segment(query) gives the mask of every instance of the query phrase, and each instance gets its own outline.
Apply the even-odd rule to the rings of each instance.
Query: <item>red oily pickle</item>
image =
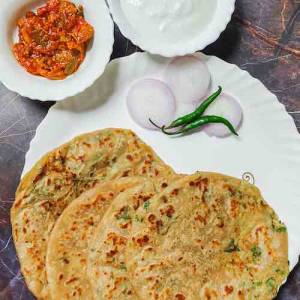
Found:
[[[82,6],[76,7],[73,3],[63,0],[50,0],[43,6],[38,8],[36,12],[27,12],[25,16],[21,18],[16,22],[19,30],[19,42],[14,44],[13,49],[13,53],[18,61],[29,73],[50,79],[55,80],[63,79],[72,74],[77,70],[84,59],[88,42],[93,36],[94,30],[92,26],[88,23],[84,19]]]

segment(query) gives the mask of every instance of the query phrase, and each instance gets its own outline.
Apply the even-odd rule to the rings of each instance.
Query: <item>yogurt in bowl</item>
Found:
[[[174,1],[166,0],[120,0],[122,10],[128,21],[133,28],[135,27],[147,36],[156,37],[157,41],[173,43],[179,39],[183,42],[197,36],[202,31],[203,31],[210,22],[214,14],[217,3],[217,0],[172,0]]]
[[[225,28],[231,17],[234,7],[235,0],[134,0],[108,0],[109,5],[114,19],[123,34],[141,48],[155,54],[160,54],[167,57],[189,54],[202,49],[217,39],[220,34]]]

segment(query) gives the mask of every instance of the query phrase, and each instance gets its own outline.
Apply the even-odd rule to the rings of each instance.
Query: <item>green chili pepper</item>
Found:
[[[175,135],[185,133],[192,130],[200,127],[207,124],[214,123],[224,124],[234,135],[238,136],[238,135],[233,126],[228,120],[222,117],[218,116],[211,115],[209,116],[203,116],[199,118],[191,123],[186,125],[186,126],[179,130],[175,132],[170,132],[166,131],[167,127],[162,127],[162,130],[165,134],[170,135]]]
[[[181,117],[172,122],[169,126],[165,127],[165,129],[169,129],[185,125],[190,123],[194,121],[203,115],[203,114],[212,102],[220,95],[222,91],[222,87],[219,86],[218,90],[209,97],[203,102],[201,104],[195,111],[191,113]]]
[[[172,122],[169,126],[163,128],[165,129],[169,129],[177,127],[186,125],[194,121],[203,115],[203,114],[211,103],[220,95],[222,91],[222,87],[219,86],[218,91],[217,91],[209,97],[193,112],[187,115],[181,117]],[[162,128],[156,124],[150,119],[149,118],[150,123],[159,129],[163,129]]]

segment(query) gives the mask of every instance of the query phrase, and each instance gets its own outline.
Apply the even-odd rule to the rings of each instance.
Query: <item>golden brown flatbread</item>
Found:
[[[273,299],[279,287],[288,274],[288,245],[286,227],[281,223],[273,210],[263,199],[258,189],[244,181],[218,174],[200,172],[178,180],[159,195],[151,199],[147,209],[140,207],[134,212],[134,216],[125,250],[125,266],[127,270],[127,275],[135,291],[141,299],[246,299]]]
[[[88,267],[88,274],[93,292],[94,299],[104,299],[111,300],[115,299],[122,300],[133,300],[140,299],[134,290],[128,277],[124,254],[126,249],[132,224],[136,222],[144,222],[136,213],[139,206],[147,210],[153,196],[165,189],[170,183],[179,178],[179,176],[175,176],[162,183],[148,180],[141,184],[119,195],[111,204],[94,233],[94,237],[91,241],[89,246]]]
[[[131,130],[117,129],[106,129],[79,136],[45,155],[22,180],[16,193],[16,199],[11,210],[11,220],[13,231],[13,237],[24,277],[29,288],[37,298],[44,299],[48,298],[48,287],[46,275],[45,262],[48,241],[55,222],[67,206],[82,193],[94,187],[104,181],[124,177],[140,175],[149,178],[158,179],[174,175],[173,170],[162,162],[148,145],[144,144]]]
[[[93,293],[89,282],[87,270],[87,261],[88,247],[91,237],[98,238],[94,234],[95,229],[100,222],[104,214],[109,206],[116,197],[121,194],[126,194],[128,190],[137,186],[146,180],[141,177],[128,177],[110,181],[100,184],[95,188],[84,193],[76,199],[66,208],[58,219],[51,233],[47,249],[46,265],[47,275],[51,297],[53,299],[86,299],[84,300],[93,299]]]

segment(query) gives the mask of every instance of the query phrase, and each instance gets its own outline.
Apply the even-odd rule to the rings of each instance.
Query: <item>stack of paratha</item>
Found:
[[[275,213],[262,198],[257,188],[243,181],[222,175],[210,173],[198,173],[188,176],[177,175],[146,145],[132,131],[117,129],[107,129],[80,136],[44,156],[23,179],[16,193],[16,200],[11,212],[13,235],[23,274],[30,289],[38,299],[234,299],[272,299],[288,273],[287,242],[287,231]]]

